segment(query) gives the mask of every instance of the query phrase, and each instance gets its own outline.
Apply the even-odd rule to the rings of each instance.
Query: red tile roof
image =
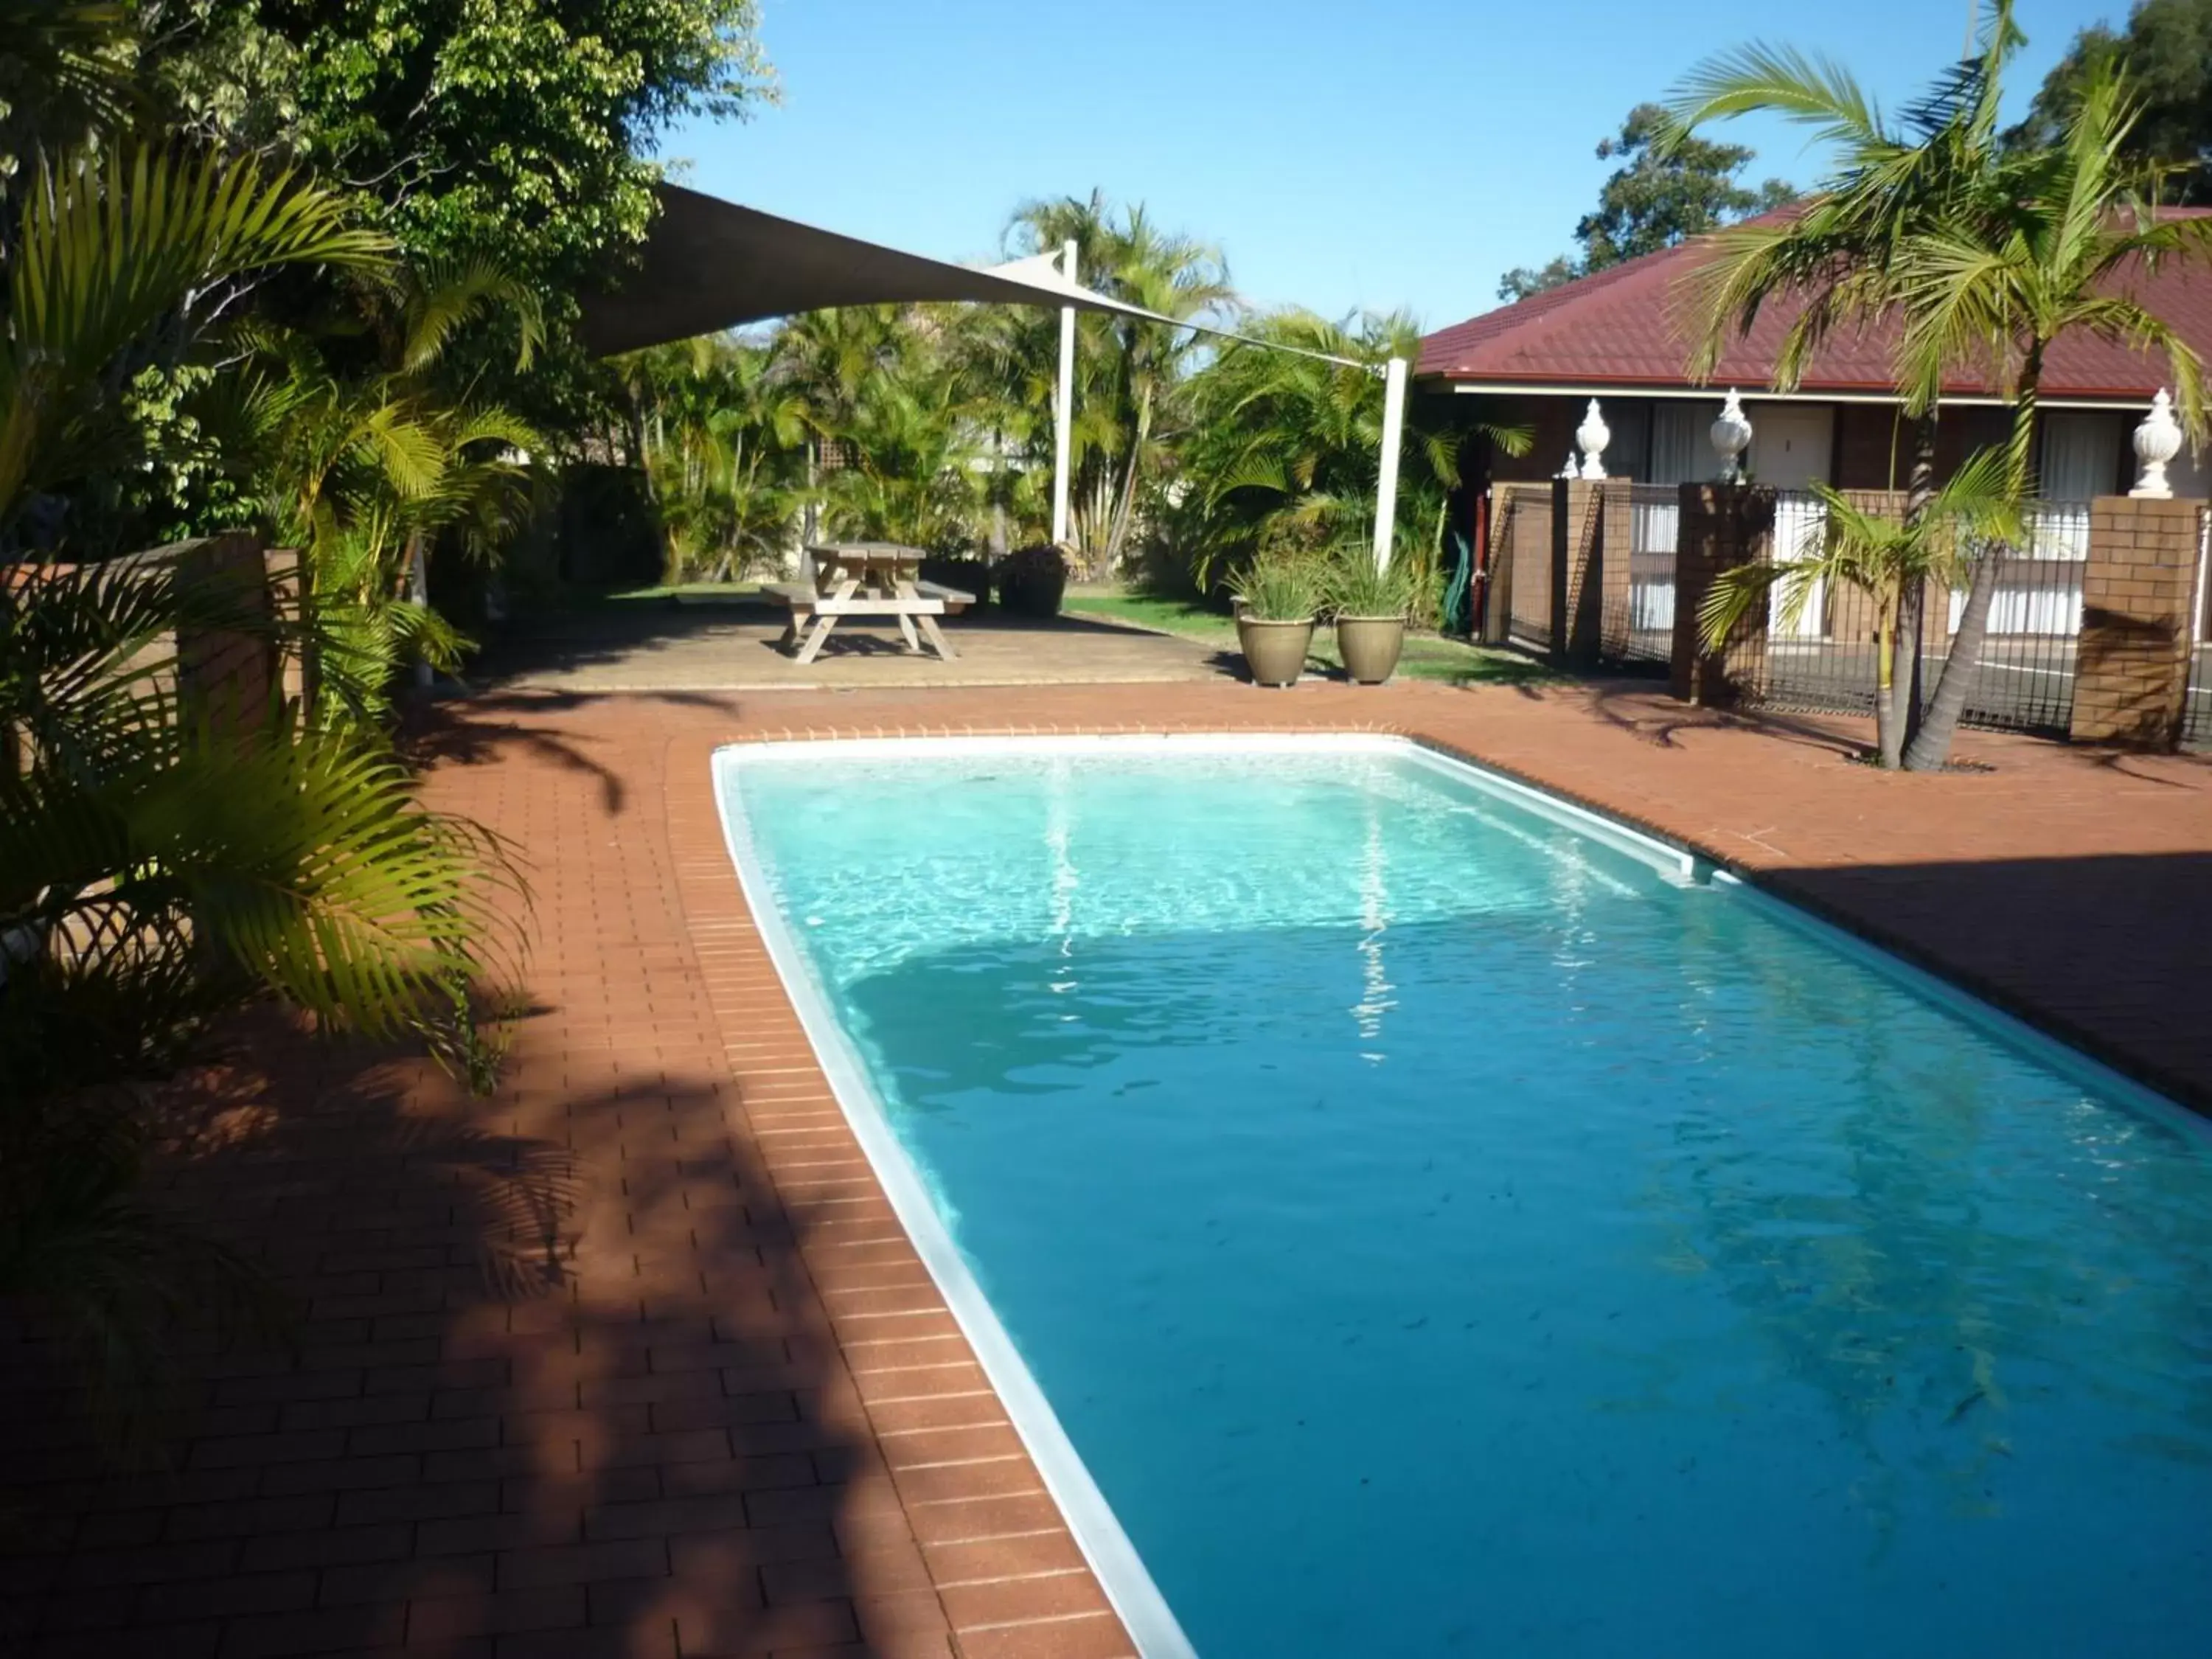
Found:
[[[1416,375],[1481,385],[1587,387],[1686,388],[1687,338],[1678,322],[1677,284],[1699,258],[1705,244],[1694,241],[1621,264],[1429,335],[1423,339]],[[2048,354],[2041,386],[2044,397],[2059,399],[2145,399],[2173,380],[2165,354],[2131,351],[2083,332],[2062,335]],[[2168,260],[2153,273],[2134,269],[2115,283],[2164,319],[2199,356],[2212,362],[2212,271]],[[1878,325],[1863,331],[1839,331],[1816,353],[1802,383],[1803,391],[1886,394],[1893,388],[1889,367],[1893,327]],[[1749,387],[1770,385],[1778,345],[1798,307],[1786,301],[1765,307],[1749,337],[1730,344],[1712,379],[1715,383]],[[1956,396],[1990,395],[1986,374],[1963,379],[1949,389]],[[2169,210],[2197,217],[2212,210]]]

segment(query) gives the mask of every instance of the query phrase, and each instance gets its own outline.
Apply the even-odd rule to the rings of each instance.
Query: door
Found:
[[[1756,483],[1778,490],[1773,556],[1780,561],[1812,556],[1818,549],[1825,527],[1825,507],[1808,492],[1810,484],[1828,480],[1833,440],[1833,408],[1825,404],[1770,403],[1753,404],[1747,410],[1754,430],[1750,452],[1751,475]],[[1770,594],[1770,638],[1820,638],[1826,633],[1826,593],[1817,584],[1794,622],[1785,622],[1785,595],[1778,584]]]

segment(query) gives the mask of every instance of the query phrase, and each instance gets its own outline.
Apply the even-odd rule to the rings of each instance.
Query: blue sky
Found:
[[[1299,302],[1326,313],[1409,306],[1432,328],[1492,307],[1498,272],[1571,249],[1572,228],[1610,169],[1592,150],[1634,103],[1657,96],[1700,58],[1756,35],[1835,54],[1887,103],[1910,93],[1961,51],[1967,0],[1834,0],[1820,6],[1722,8],[1666,0],[1543,4],[1487,0],[763,0],[763,40],[777,70],[783,100],[746,123],[679,128],[665,144],[696,187],[787,216],[946,258],[994,257],[1007,214],[1024,198],[1104,191],[1223,246],[1237,287],[1256,304]],[[2014,100],[2023,103],[2082,24],[2126,10],[2066,0],[2020,0],[2018,16],[2031,41],[2019,64]],[[1819,165],[1793,130],[1739,123],[1723,133],[1759,149],[1753,173],[1809,182]]]

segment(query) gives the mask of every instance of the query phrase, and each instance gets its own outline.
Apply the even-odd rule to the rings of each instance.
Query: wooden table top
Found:
[[[842,562],[878,562],[918,563],[927,556],[923,550],[896,544],[876,542],[842,542],[809,544],[805,550],[819,559],[825,558]]]

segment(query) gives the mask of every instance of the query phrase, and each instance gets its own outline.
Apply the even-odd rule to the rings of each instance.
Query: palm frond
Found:
[[[1711,58],[1682,78],[1662,100],[1669,119],[1661,141],[1662,154],[1702,124],[1756,112],[1771,112],[1814,129],[1815,140],[1846,147],[1884,143],[1888,138],[1877,106],[1850,71],[1832,58],[1790,47],[1754,43]]]

